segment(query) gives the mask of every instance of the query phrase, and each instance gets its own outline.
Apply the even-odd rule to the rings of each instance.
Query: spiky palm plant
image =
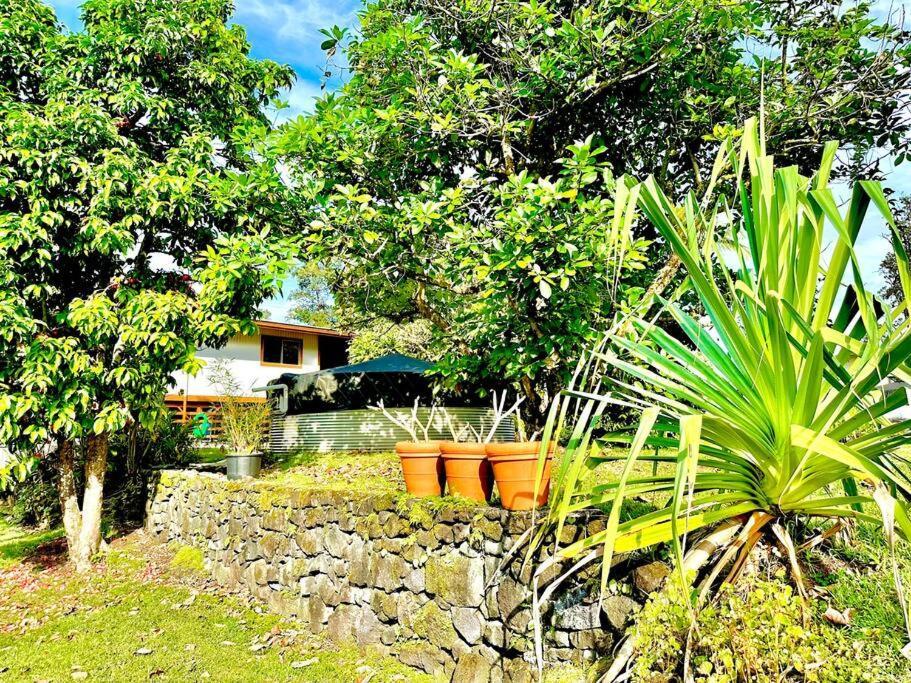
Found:
[[[627,179],[616,196],[618,214],[637,206],[677,255],[703,310],[699,318],[669,301],[660,302],[686,336],[681,341],[641,315],[625,320],[583,362],[572,385],[553,408],[546,439],[558,439],[568,412],[576,417],[558,473],[545,526],[552,530],[578,510],[612,504],[604,531],[561,548],[539,570],[539,576],[554,563],[572,561],[578,566],[601,558],[605,580],[614,555],[669,541],[682,574],[712,557],[710,579],[734,578],[751,548],[766,534],[773,534],[788,550],[794,570],[800,572],[787,523],[796,516],[876,520],[892,543],[896,532],[911,538],[908,508],[911,492],[906,459],[895,449],[911,442],[911,421],[889,422],[888,414],[909,403],[906,391],[886,393],[881,385],[890,376],[906,379],[911,346],[911,320],[905,303],[893,311],[864,288],[854,243],[871,202],[890,224],[906,300],[911,292],[908,262],[880,185],[861,181],[842,211],[828,183],[836,145],[826,146],[820,169],[812,179],[801,176],[795,167],[777,168],[765,149],[760,122],[747,121],[739,149],[732,143],[720,154],[713,178],[724,168],[731,169],[738,193],[736,202],[689,199],[676,208],[651,178],[640,184]],[[638,429],[598,437],[598,417],[612,402],[642,411]],[[620,509],[625,498],[649,494],[667,495],[667,506],[620,523]],[[617,480],[591,486],[581,473],[616,459],[625,462]],[[636,462],[668,463],[649,476],[634,475]],[[620,443],[628,446],[621,457],[605,446]],[[714,237],[721,228],[729,235],[722,241]]]

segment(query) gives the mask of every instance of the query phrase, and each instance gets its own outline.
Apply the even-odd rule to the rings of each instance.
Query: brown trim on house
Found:
[[[288,333],[306,333],[321,336],[326,336],[342,338],[351,338],[353,335],[335,330],[305,325],[275,322],[271,321],[262,320],[254,322],[259,327],[260,333],[265,332]]]

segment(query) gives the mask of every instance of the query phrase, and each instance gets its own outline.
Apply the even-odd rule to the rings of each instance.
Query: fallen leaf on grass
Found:
[[[290,664],[291,668],[296,669],[307,668],[305,667],[310,666],[318,662],[318,658],[311,658],[311,659],[300,661],[295,661]]]
[[[847,626],[851,624],[854,611],[854,608],[848,608],[842,612],[830,606],[823,615],[826,620],[836,625]]]

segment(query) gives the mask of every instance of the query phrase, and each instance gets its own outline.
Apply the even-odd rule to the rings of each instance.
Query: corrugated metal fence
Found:
[[[379,412],[368,410],[349,410],[320,413],[295,415],[273,414],[270,433],[270,450],[282,453],[299,450],[321,452],[352,450],[373,451],[393,450],[395,442],[410,440],[410,436],[398,426],[394,425]],[[493,410],[486,408],[446,408],[457,430],[465,423],[470,424],[481,433],[486,434],[491,429],[493,421]],[[430,440],[450,440],[452,436],[442,416],[437,413],[429,433]],[[498,427],[494,441],[513,441],[515,437],[515,427],[512,419],[507,419]],[[418,408],[418,419],[425,422],[429,416],[430,408]],[[410,416],[411,408],[388,408],[390,412]]]

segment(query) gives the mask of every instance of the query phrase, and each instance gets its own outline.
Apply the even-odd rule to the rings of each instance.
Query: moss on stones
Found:
[[[455,646],[459,639],[448,612],[444,611],[434,601],[428,601],[413,615],[412,629],[417,636],[424,639],[437,647],[450,650]]]
[[[170,562],[170,566],[175,569],[189,571],[196,571],[201,572],[205,570],[203,550],[190,546],[178,544],[174,544],[177,548],[175,553]]]

